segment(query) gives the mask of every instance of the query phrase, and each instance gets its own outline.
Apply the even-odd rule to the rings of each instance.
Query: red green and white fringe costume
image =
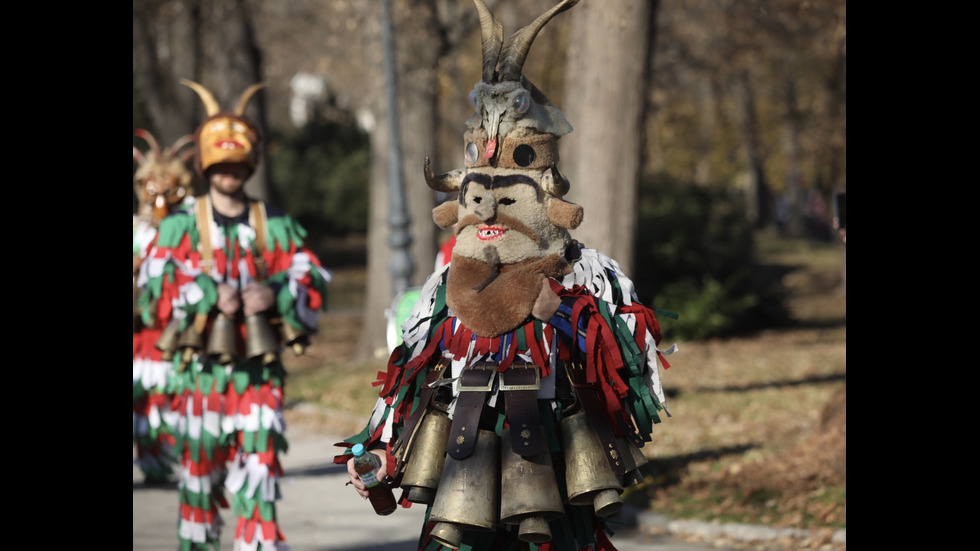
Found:
[[[161,334],[161,327],[157,324],[150,326],[139,323],[134,325],[133,338],[133,438],[137,453],[137,463],[148,482],[165,482],[173,472],[176,461],[173,450],[175,441],[171,431],[168,417],[170,396],[167,391],[168,383],[172,370],[172,365],[162,360],[160,351],[154,347]],[[133,255],[144,260],[156,237],[157,231],[153,225],[134,216]]]
[[[573,263],[574,270],[561,281],[549,280],[562,302],[559,312],[547,325],[535,319],[499,337],[487,338],[473,334],[454,317],[445,302],[446,265],[430,275],[408,320],[402,324],[403,343],[391,354],[386,372],[378,374],[379,397],[365,430],[337,445],[348,448],[359,442],[369,448],[383,444],[387,452],[388,475],[395,478],[396,462],[392,447],[420,400],[420,393],[429,369],[441,361],[451,362],[453,379],[458,377],[462,369],[482,360],[496,363],[498,373],[519,361],[532,363],[540,368],[541,382],[538,403],[545,435],[557,473],[564,472],[559,423],[562,416],[562,405],[556,397],[556,363],[574,358],[583,359],[591,381],[597,381],[606,415],[618,437],[630,431],[645,441],[651,441],[652,425],[660,422],[659,411],[667,412],[659,372],[660,366],[669,367],[664,357],[676,351],[676,345],[660,350],[661,330],[652,310],[638,302],[632,284],[616,262],[590,249],[581,249],[581,257]],[[550,523],[552,541],[539,544],[520,542],[513,526],[491,532],[465,531],[460,549],[486,551],[509,550],[536,551],[615,551],[607,535],[612,532],[604,519],[596,516],[591,506],[568,505],[564,481],[557,482],[565,507],[565,516]],[[418,551],[448,551],[429,536],[434,523],[425,522],[418,543]],[[345,463],[350,457],[349,449],[333,458],[335,463]],[[507,419],[499,412],[496,431],[499,437]],[[455,390],[448,411],[452,419],[459,390]],[[494,386],[487,400],[490,408],[496,399],[499,388]],[[400,502],[404,508],[412,505],[404,493]]]
[[[245,325],[240,318],[237,328],[239,353],[231,365],[219,365],[201,353],[194,354],[182,369],[177,368],[171,382],[176,442],[181,468],[178,534],[181,549],[218,549],[223,521],[218,510],[232,508],[236,551],[277,550],[285,539],[279,525],[275,503],[281,496],[278,482],[283,473],[278,455],[287,449],[283,408],[285,370],[278,360],[267,366],[244,358]],[[147,300],[156,300],[158,321],[164,327],[173,318],[181,320],[181,329],[192,323],[198,314],[207,315],[216,309],[218,283],[223,281],[242,288],[256,280],[256,234],[245,215],[230,220],[213,211],[210,226],[214,266],[210,277],[202,268],[194,207],[172,214],[161,223],[157,242],[140,272]],[[326,308],[326,285],[332,277],[304,242],[305,230],[283,211],[267,205],[267,250],[262,254],[269,277],[263,282],[276,292],[276,312],[284,322],[312,333],[316,330],[319,313]],[[173,365],[180,366],[184,359],[178,351]]]

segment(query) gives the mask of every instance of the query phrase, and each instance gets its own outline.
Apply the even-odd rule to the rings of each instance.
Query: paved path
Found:
[[[337,449],[332,445],[344,438],[315,434],[300,426],[290,425],[287,433],[291,448],[281,459],[285,473],[280,485],[283,498],[278,504],[278,514],[290,551],[414,551],[425,509],[417,505],[406,509],[400,508],[386,518],[375,515],[368,502],[359,497],[352,488],[344,485],[348,480],[345,467],[330,462]],[[147,487],[142,482],[142,474],[134,463],[133,468],[133,551],[172,551],[177,549],[176,524],[178,505],[176,482],[163,486]],[[669,536],[651,536],[635,529],[620,531],[611,539],[620,551],[732,551],[728,548],[682,541]],[[230,510],[221,510],[225,524],[222,536],[222,549],[231,549],[234,526]]]

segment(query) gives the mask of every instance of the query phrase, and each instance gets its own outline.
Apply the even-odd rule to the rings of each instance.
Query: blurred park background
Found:
[[[681,346],[663,380],[681,412],[658,428],[665,437],[646,453],[662,460],[651,465],[649,492],[633,499],[665,509],[670,489],[688,486],[687,497],[702,493],[693,509],[721,519],[725,512],[757,506],[754,520],[796,526],[845,526],[843,463],[817,475],[780,454],[839,424],[845,380],[846,278],[844,246],[833,227],[833,195],[846,190],[846,2],[842,0],[584,0],[543,27],[531,47],[523,72],[565,115],[575,130],[559,142],[562,171],[572,183],[568,199],[585,207],[585,221],[572,237],[617,259],[634,281],[642,302],[676,315],[660,317],[667,343]],[[481,29],[471,0],[133,0],[133,123],[167,144],[196,128],[205,116],[199,97],[179,79],[202,82],[226,108],[253,82],[267,81],[245,112],[265,130],[263,159],[245,191],[284,207],[308,229],[310,244],[336,276],[328,295],[330,313],[308,356],[295,359],[296,378],[286,397],[325,405],[336,422],[362,423],[371,402],[369,384],[387,352],[385,313],[399,289],[391,258],[401,248],[412,262],[407,284],[419,286],[432,270],[441,235],[430,212],[443,199],[423,182],[423,160],[428,156],[436,173],[462,168],[463,122],[473,113],[466,96],[481,75]],[[811,482],[793,513],[775,515],[783,499],[774,488],[718,486],[725,477],[748,472],[772,464]],[[508,37],[555,4],[556,0],[485,0]],[[843,454],[843,435],[828,446]]]

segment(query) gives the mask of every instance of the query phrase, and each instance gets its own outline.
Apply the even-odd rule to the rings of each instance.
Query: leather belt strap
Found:
[[[456,401],[447,449],[449,455],[458,460],[466,458],[473,452],[479,433],[479,424],[487,393],[492,389],[493,377],[496,372],[495,365],[481,362],[464,369],[460,376],[459,392]]]
[[[398,458],[402,448],[406,449],[403,460],[407,460],[408,452],[414,439],[416,431],[420,425],[421,420],[429,409],[434,396],[438,389],[431,385],[444,376],[448,361],[443,358],[427,372],[425,377],[418,404],[403,427],[392,449],[392,455]]]
[[[622,476],[626,471],[626,465],[622,458],[613,432],[607,421],[607,415],[600,401],[593,383],[587,382],[585,366],[579,362],[565,362],[565,370],[576,394],[582,404],[591,425],[602,446],[604,454],[614,473]]]
[[[438,389],[430,385],[443,377],[448,361],[440,360],[426,375],[416,408],[411,414],[392,448],[392,455],[396,460],[396,466],[392,483],[395,487],[400,486],[402,478],[408,465],[413,449],[415,438],[422,425],[421,421],[434,409],[436,409],[434,397]]]
[[[540,369],[531,363],[520,366],[516,363],[501,373],[500,391],[506,391],[504,397],[506,415],[510,428],[512,450],[522,456],[533,456],[542,451],[545,439],[539,416],[537,393],[540,386]]]

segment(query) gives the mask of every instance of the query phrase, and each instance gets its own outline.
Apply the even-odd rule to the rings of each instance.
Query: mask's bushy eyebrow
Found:
[[[491,184],[491,189],[503,188],[520,184],[526,184],[531,186],[535,191],[536,197],[536,201],[541,202],[541,188],[537,181],[530,177],[524,174],[513,174],[511,175],[495,176]]]
[[[483,173],[474,172],[465,175],[460,185],[459,198],[459,204],[465,207],[467,202],[465,198],[469,182],[473,181],[482,185],[488,190],[504,188],[520,184],[526,184],[532,187],[535,191],[536,201],[540,202],[542,198],[541,194],[542,190],[538,182],[529,176],[522,174],[517,174],[497,176],[493,176]]]
[[[488,189],[490,189],[492,185],[492,179],[490,175],[483,173],[472,172],[465,175],[460,185],[459,196],[459,202],[461,206],[466,206],[466,201],[465,199],[469,181],[474,181],[482,185]]]

